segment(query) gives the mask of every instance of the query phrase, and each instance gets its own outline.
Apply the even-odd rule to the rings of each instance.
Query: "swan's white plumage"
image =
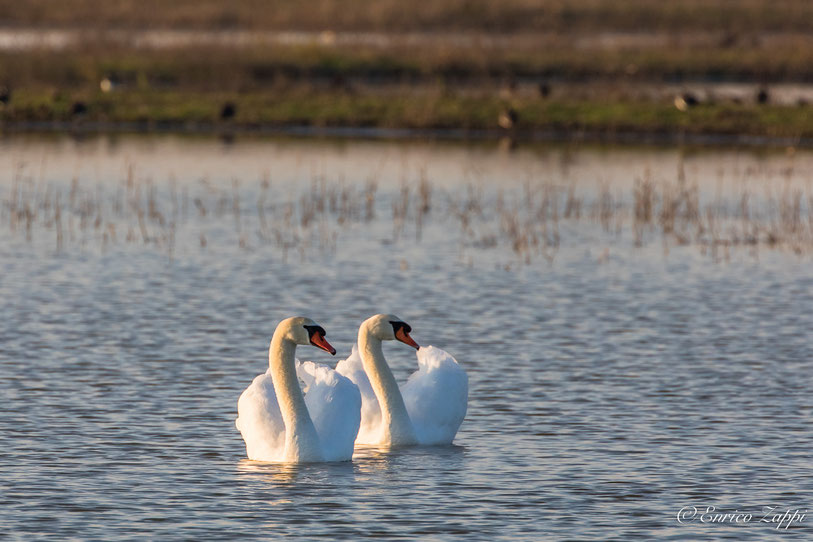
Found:
[[[307,361],[303,363],[297,363],[297,375],[306,385],[305,401],[322,444],[323,452],[326,461],[338,461],[350,459],[353,453],[354,444],[359,428],[361,419],[360,410],[362,401],[359,389],[347,378],[326,366]]]
[[[305,383],[305,402],[319,438],[322,456],[325,461],[342,461],[351,459],[355,439],[360,423],[361,396],[357,387],[347,378],[326,366],[307,361],[303,363],[296,360],[297,377]],[[285,428],[273,384],[270,368],[266,373],[257,376],[252,383],[242,394],[238,402],[238,418],[235,423],[244,438],[248,457],[253,460],[266,461],[285,461]]]
[[[257,376],[252,383],[241,395],[238,401],[238,417],[236,421],[236,426],[241,433],[246,445],[247,454],[250,459],[270,461],[280,460],[283,456],[285,447],[285,428],[273,385],[270,368],[266,373]]]
[[[434,445],[451,444],[467,412],[468,380],[466,372],[451,355],[439,348],[429,346],[420,348],[417,352],[419,368],[400,388],[409,416],[420,444]],[[368,376],[364,370],[358,347],[354,345],[350,357],[338,363],[336,371],[350,380],[357,386],[361,394],[361,424],[356,442],[360,444],[380,444],[383,434],[381,410]]]
[[[410,376],[408,382],[401,387],[402,395],[419,442],[426,445],[451,444],[467,412],[468,382],[467,374],[453,357],[441,349],[431,346],[421,348],[416,352],[420,369]]]
[[[351,356],[339,362],[336,367],[336,372],[346,377],[356,385],[360,392],[361,398],[361,422],[356,441],[361,444],[376,444],[381,441],[382,427],[382,421],[381,410],[369,379],[364,369],[357,345],[353,344]]]

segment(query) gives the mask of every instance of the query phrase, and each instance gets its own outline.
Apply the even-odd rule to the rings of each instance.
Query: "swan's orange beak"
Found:
[[[316,332],[318,333],[313,333],[310,339],[311,344],[330,353],[331,355],[335,355],[336,351],[325,338],[323,334]]]
[[[420,347],[410,336],[405,330],[404,327],[399,327],[395,334],[396,339],[418,350]]]

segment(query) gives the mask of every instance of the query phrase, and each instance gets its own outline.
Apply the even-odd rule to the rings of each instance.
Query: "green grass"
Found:
[[[496,96],[461,96],[446,92],[429,92],[380,95],[340,93],[298,88],[286,92],[270,93],[180,92],[168,91],[56,94],[45,91],[14,94],[11,102],[0,111],[0,118],[8,124],[30,121],[110,122],[158,122],[182,126],[187,123],[202,123],[213,128],[229,126],[248,129],[297,125],[426,129],[500,130],[497,119],[508,103]],[[769,105],[717,104],[701,105],[682,113],[669,103],[517,99],[511,103],[519,118],[514,130],[520,135],[542,130],[589,131],[611,134],[618,132],[656,133],[743,134],[776,137],[813,137],[813,108]],[[232,120],[220,120],[220,111],[227,101],[236,105],[236,115]],[[87,112],[73,114],[74,105],[81,101]]]

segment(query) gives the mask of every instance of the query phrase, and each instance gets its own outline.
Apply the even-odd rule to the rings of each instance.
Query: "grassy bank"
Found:
[[[804,0],[686,0],[678,4],[653,0],[505,0],[440,0],[429,5],[407,4],[393,0],[323,0],[313,3],[241,0],[226,4],[213,0],[181,0],[168,4],[154,0],[108,2],[81,0],[62,7],[45,0],[18,3],[0,0],[0,20],[5,28],[74,29],[63,45],[38,44],[0,49],[0,120],[13,127],[33,122],[84,122],[224,126],[251,129],[292,125],[432,129],[501,130],[523,135],[540,130],[655,133],[737,134],[806,139],[813,135],[809,103],[813,103],[813,4]],[[175,40],[152,42],[144,36],[156,28],[179,32],[206,30],[203,40],[193,32]],[[802,88],[793,97],[769,92],[775,83]],[[751,86],[734,96],[717,91],[728,83]],[[675,107],[675,97],[691,91],[684,111]],[[281,30],[296,36],[288,41],[273,37]],[[757,99],[757,88],[768,89]]]
[[[290,126],[489,130],[523,137],[539,131],[596,132],[610,135],[622,132],[649,134],[674,133],[699,134],[739,134],[783,138],[813,138],[813,109],[808,107],[725,103],[721,104],[702,104],[681,112],[672,103],[623,101],[608,103],[582,100],[517,98],[508,100],[493,95],[467,96],[439,91],[359,94],[299,88],[275,93],[180,92],[166,91],[125,91],[88,94],[18,93],[0,112],[0,117],[9,127],[32,121],[72,123],[79,127],[84,123],[139,123],[147,127],[157,124],[179,128],[194,126],[210,129],[253,129]]]

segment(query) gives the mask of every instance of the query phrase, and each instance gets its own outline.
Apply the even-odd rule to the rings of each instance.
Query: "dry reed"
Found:
[[[403,179],[395,191],[381,191],[375,177],[358,184],[316,175],[295,197],[273,185],[267,172],[256,186],[247,186],[234,178],[226,189],[207,179],[180,189],[174,177],[163,183],[140,177],[132,165],[122,180],[111,185],[88,186],[75,177],[67,186],[43,182],[23,164],[16,168],[9,185],[0,188],[2,222],[7,225],[9,235],[33,243],[49,236],[56,252],[95,245],[104,252],[118,245],[139,244],[160,249],[172,259],[190,240],[202,250],[216,250],[226,238],[245,251],[264,246],[275,248],[284,261],[294,253],[304,260],[314,253],[334,254],[343,231],[357,226],[368,227],[391,221],[392,243],[406,242],[403,234],[414,227],[415,243],[423,242],[427,225],[437,224],[448,238],[450,222],[457,225],[456,241],[462,253],[506,248],[519,261],[528,264],[539,258],[552,262],[563,245],[583,239],[578,232],[594,225],[613,241],[642,247],[659,238],[667,250],[672,246],[695,246],[715,259],[728,258],[735,247],[745,247],[756,255],[758,249],[783,249],[800,255],[813,249],[813,195],[788,181],[778,189],[769,186],[762,198],[744,187],[725,197],[720,190],[704,199],[697,182],[688,180],[681,166],[674,181],[655,180],[648,171],[634,180],[630,194],[599,181],[596,190],[581,192],[575,184],[560,185],[532,178],[513,189],[502,185],[489,192],[479,180],[452,190],[435,187],[424,170],[414,180]],[[190,200],[197,212],[188,213]]]

